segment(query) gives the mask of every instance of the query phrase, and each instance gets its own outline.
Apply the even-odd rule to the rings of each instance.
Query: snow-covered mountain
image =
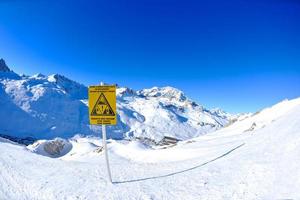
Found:
[[[76,134],[91,135],[99,135],[101,131],[99,126],[90,126],[88,119],[87,94],[87,87],[58,74],[47,76],[42,74],[38,74],[31,76],[23,75],[19,75],[11,71],[2,58],[0,61],[0,109],[0,134],[18,137],[31,137],[39,139],[48,139],[56,137],[68,138]],[[171,87],[154,88],[137,91],[127,88],[118,87],[117,92],[118,125],[108,127],[108,137],[116,139],[120,139],[126,137],[135,137],[151,139],[157,141],[161,140],[165,136],[170,136],[181,140],[195,137],[218,129],[226,125],[232,120],[233,116],[220,110],[209,110],[198,104],[186,97],[182,91]]]

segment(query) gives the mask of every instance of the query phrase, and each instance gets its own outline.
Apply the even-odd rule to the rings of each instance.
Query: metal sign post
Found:
[[[108,174],[109,179],[112,184],[112,182],[111,173],[110,168],[108,156],[108,153],[106,139],[106,125],[102,125],[102,142],[104,150],[106,163]],[[104,85],[102,81],[100,85],[102,86]]]
[[[116,125],[117,121],[116,98],[116,86],[114,85],[104,85],[102,81],[99,87],[99,85],[95,86],[90,86],[89,89],[89,116],[90,124],[95,125],[102,125],[102,140],[106,163],[108,174],[109,181],[112,183],[111,173],[109,163],[108,152],[106,139],[106,125]]]

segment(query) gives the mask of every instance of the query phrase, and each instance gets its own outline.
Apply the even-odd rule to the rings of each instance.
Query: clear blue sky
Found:
[[[44,74],[59,73],[86,85],[98,83],[102,80],[109,83],[116,83],[136,89],[155,86],[173,86],[182,90],[191,98],[207,107],[219,107],[230,112],[253,112],[287,98],[300,97],[300,0],[236,0],[232,1],[216,0],[196,1],[132,0],[117,1],[113,0],[93,1],[74,1],[0,0],[0,54],[17,73],[34,74],[40,72]]]

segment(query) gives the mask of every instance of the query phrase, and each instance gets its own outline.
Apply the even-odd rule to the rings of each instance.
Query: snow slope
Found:
[[[60,158],[50,158],[36,153],[31,149],[0,139],[0,198],[5,199],[124,199],[209,199],[213,200],[224,199],[300,199],[300,102],[300,98],[288,101],[286,100],[245,119],[239,121],[223,129],[186,141],[179,142],[175,147],[163,149],[154,149],[137,142],[121,141],[110,140],[108,145],[114,185],[108,182],[103,153],[99,149],[101,142],[95,138],[86,138],[76,137],[69,140],[72,145],[71,151]]]
[[[87,93],[87,87],[58,74],[47,76],[40,74],[29,76],[24,75],[20,76],[9,69],[2,59],[0,65],[0,118],[5,120],[0,120],[0,134],[18,137],[31,137],[39,139],[51,139],[57,137],[70,138],[76,134],[89,135],[98,135],[102,132],[98,126],[90,126],[88,120]],[[183,92],[171,87],[167,87],[159,88],[156,87],[135,92],[128,88],[117,88],[118,98],[118,125],[108,127],[108,138],[121,139],[125,137],[132,137],[149,138],[153,140],[159,141],[165,136],[171,136],[180,139],[189,139],[211,131],[217,130],[230,122],[232,115],[219,111],[217,112],[208,110],[187,98]]]

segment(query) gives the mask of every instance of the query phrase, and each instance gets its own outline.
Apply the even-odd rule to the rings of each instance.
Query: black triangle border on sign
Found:
[[[91,113],[91,116],[115,116],[115,114],[109,103],[106,98],[104,94],[102,93],[101,93],[98,98],[98,99],[95,104]],[[100,100],[100,99],[102,95],[106,104],[109,108],[111,110],[112,114],[101,114],[103,115],[96,114],[96,107],[98,104]]]

